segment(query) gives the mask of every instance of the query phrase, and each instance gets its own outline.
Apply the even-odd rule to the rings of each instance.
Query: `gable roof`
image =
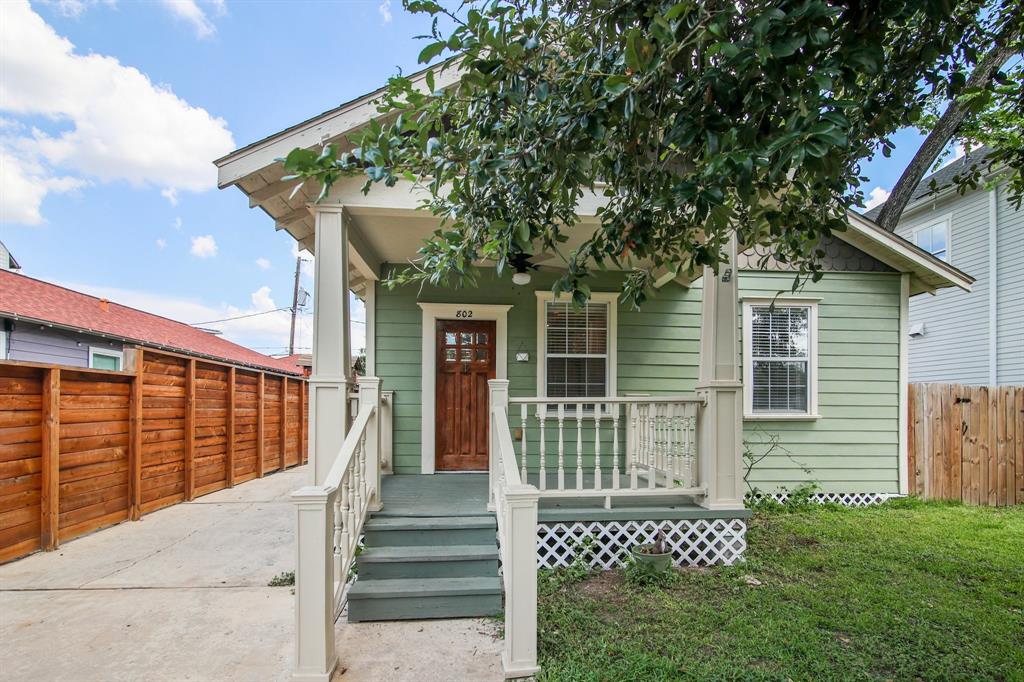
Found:
[[[918,201],[927,197],[935,195],[952,186],[957,176],[971,165],[982,165],[993,150],[988,147],[980,147],[951,162],[922,179],[912,194],[908,204],[908,208]],[[873,221],[881,211],[886,202],[884,202],[862,214]],[[933,180],[936,188],[932,189]]]
[[[364,126],[380,115],[374,102],[383,90],[377,90],[322,114],[241,148],[217,160],[219,188],[235,185],[249,198],[250,207],[260,207],[275,221],[279,230],[286,230],[302,243],[313,235],[312,216],[307,207],[314,202],[317,192],[304,184],[296,189],[295,182],[282,180],[283,169],[277,160],[296,147],[310,148],[326,142],[343,140],[347,134]],[[954,287],[970,290],[973,278],[954,267],[934,257],[898,236],[885,231],[868,217],[848,211],[850,229],[834,235],[900,272],[911,273],[911,294],[934,291],[941,288]],[[435,65],[437,88],[445,87],[458,80],[459,72],[456,68],[441,69],[441,65]],[[415,87],[422,87],[427,69],[409,76]]]
[[[302,372],[291,362],[267,356],[186,324],[102,299],[10,271],[0,271],[0,316],[110,337],[131,343],[277,372],[298,375]]]
[[[14,270],[18,270],[22,268],[15,258],[13,254],[6,246],[1,240],[0,242],[0,252],[5,253],[7,258],[9,262],[9,269]],[[0,267],[0,269],[8,269],[4,268]]]

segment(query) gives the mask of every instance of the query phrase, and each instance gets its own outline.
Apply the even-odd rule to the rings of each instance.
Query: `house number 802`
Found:
[[[473,317],[473,311],[469,310],[459,310],[455,313],[457,318],[468,319]]]

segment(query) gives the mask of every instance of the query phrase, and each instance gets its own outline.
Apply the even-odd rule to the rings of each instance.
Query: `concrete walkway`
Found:
[[[294,570],[293,509],[288,499],[291,492],[305,483],[305,466],[215,493],[67,543],[56,552],[40,553],[0,567],[0,678],[9,680],[98,682],[115,680],[268,681],[289,679],[294,645],[294,616],[292,588],[266,586],[276,574]],[[498,626],[490,620],[463,620],[352,624],[340,620],[336,632],[340,664],[336,680],[501,680]]]

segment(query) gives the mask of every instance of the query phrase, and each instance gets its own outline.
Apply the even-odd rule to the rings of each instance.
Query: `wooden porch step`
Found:
[[[493,516],[437,517],[382,517],[374,515],[364,526],[364,542],[367,547],[404,547],[427,546],[477,545],[495,545],[496,522]]]
[[[487,577],[411,578],[357,580],[348,593],[348,617],[350,622],[370,621],[493,616],[500,614],[502,607],[502,588],[500,579],[496,576]]]
[[[430,546],[368,547],[356,559],[360,580],[391,579],[486,577],[496,577],[498,573],[498,551],[495,543],[485,544]]]

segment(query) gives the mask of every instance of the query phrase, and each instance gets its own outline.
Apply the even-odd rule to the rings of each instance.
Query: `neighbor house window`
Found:
[[[774,302],[770,300],[744,301],[744,353],[745,413],[748,418],[815,417],[817,413],[816,303],[781,299]]]
[[[123,356],[121,352],[112,350],[94,347],[90,347],[89,352],[89,367],[94,369],[113,370],[118,371],[122,369]]]
[[[6,360],[8,357],[8,332],[0,328],[0,360]]]
[[[577,308],[565,297],[555,298],[548,292],[538,292],[538,384],[544,396],[556,398],[601,397],[615,395],[615,308],[616,294],[594,294],[586,305]]]
[[[938,258],[948,262],[950,258],[950,220],[947,218],[914,231],[914,241],[917,246]]]

